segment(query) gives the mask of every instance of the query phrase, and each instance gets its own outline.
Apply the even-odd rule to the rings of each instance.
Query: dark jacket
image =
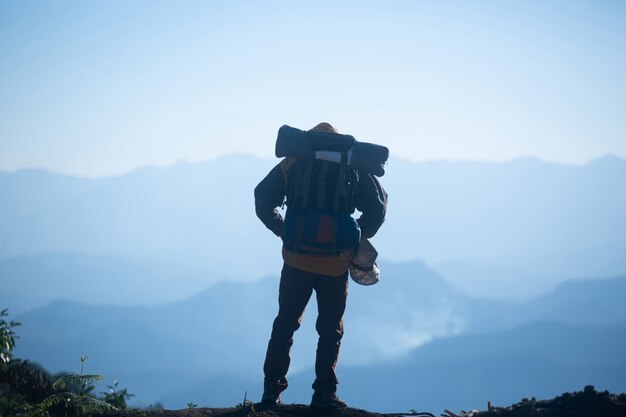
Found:
[[[281,237],[284,220],[278,209],[284,203],[286,195],[286,172],[289,163],[287,158],[273,168],[269,173],[257,186],[254,191],[256,213],[260,220],[277,236]],[[386,213],[387,199],[387,194],[376,177],[370,174],[360,173],[355,199],[355,208],[363,214],[357,219],[363,238],[370,238],[374,236],[384,221]]]

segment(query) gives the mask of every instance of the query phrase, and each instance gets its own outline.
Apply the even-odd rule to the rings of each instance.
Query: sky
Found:
[[[609,153],[626,158],[626,3],[621,1],[340,1],[293,2],[283,1],[44,1],[0,1],[0,170],[11,171],[26,168],[43,168],[74,175],[98,177],[124,173],[146,165],[166,166],[181,161],[203,161],[238,152],[272,159],[277,129],[284,124],[306,129],[324,120],[358,139],[387,145],[394,157],[415,161],[439,159],[501,161],[524,156],[568,164],[582,164]]]

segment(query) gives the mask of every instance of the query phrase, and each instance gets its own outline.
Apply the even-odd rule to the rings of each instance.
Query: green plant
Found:
[[[61,391],[48,397],[41,402],[38,407],[39,410],[46,411],[53,407],[64,406],[66,411],[71,410],[78,416],[85,413],[98,412],[109,410],[115,410],[116,407],[106,402],[96,398],[90,393],[95,389],[93,382],[104,380],[102,375],[94,374],[84,374],[84,365],[89,356],[81,356],[81,361],[80,374],[67,374],[62,376],[55,381],[53,385],[54,389]]]
[[[254,403],[250,400],[247,399],[247,391],[245,391],[244,396],[243,402],[236,405],[237,408],[241,408],[243,413],[247,415],[246,410],[248,410],[248,408],[250,412],[254,413],[255,411]]]
[[[103,392],[103,398],[98,398],[92,393],[95,389],[94,382],[102,380],[102,376],[84,374],[84,369],[88,356],[81,356],[80,374],[63,374],[58,376],[53,385],[53,379],[45,369],[38,365],[28,361],[14,358],[13,353],[17,336],[14,330],[21,323],[8,320],[8,309],[3,309],[0,313],[0,416],[33,417],[66,416],[79,416],[84,413],[117,409],[128,409],[126,400],[134,396],[125,389],[118,389],[116,380],[109,388],[108,392]]]
[[[123,410],[127,410],[128,408],[127,400],[135,396],[129,393],[127,389],[117,389],[118,381],[114,380],[112,385],[107,386],[108,391],[101,393],[105,395],[104,396],[103,400],[107,403],[119,409]]]
[[[21,324],[18,322],[8,320],[8,309],[3,309],[0,313],[0,415],[18,415],[26,412],[28,408],[27,398],[17,389],[20,378],[16,378],[21,361],[13,359],[13,350],[15,346],[15,341],[18,337],[13,329]]]
[[[5,320],[8,316],[8,309],[3,309],[0,313],[0,366],[6,366],[13,357],[12,351],[15,346],[15,340],[20,337],[17,337],[13,329],[14,328],[21,325],[19,322]]]
[[[188,411],[190,414],[192,410],[198,406],[198,405],[192,402],[188,402],[190,403],[187,403]]]

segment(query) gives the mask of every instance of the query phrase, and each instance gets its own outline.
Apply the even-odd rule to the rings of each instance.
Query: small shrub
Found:
[[[117,389],[118,381],[114,380],[113,385],[108,385],[108,391],[101,393],[104,394],[103,400],[107,403],[119,409],[123,410],[127,410],[128,408],[127,400],[135,396],[129,393],[127,389]]]
[[[12,353],[15,346],[15,341],[18,337],[13,330],[15,327],[20,326],[20,323],[15,321],[8,321],[4,319],[8,317],[8,309],[3,309],[0,313],[0,366],[5,367],[13,357]]]
[[[17,322],[8,320],[8,309],[3,309],[0,313],[0,415],[5,416],[15,416],[23,414],[28,411],[28,399],[20,390],[23,380],[21,376],[20,369],[22,365],[21,361],[13,360],[13,350],[15,346],[15,342],[18,337],[13,329],[21,324]]]
[[[110,404],[95,397],[90,393],[95,389],[93,382],[104,380],[102,375],[94,374],[83,374],[84,364],[88,357],[86,356],[81,356],[81,365],[80,374],[67,374],[62,376],[53,384],[53,388],[59,392],[48,397],[41,402],[37,408],[41,411],[45,411],[53,409],[64,408],[66,414],[80,416],[86,413],[99,412],[110,410],[116,410],[116,408]]]

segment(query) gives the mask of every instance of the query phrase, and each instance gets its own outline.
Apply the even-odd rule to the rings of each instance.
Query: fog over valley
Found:
[[[621,189],[626,180],[626,160],[608,156],[580,166],[558,165],[527,158],[500,163],[478,162],[436,162],[412,163],[393,158],[382,181],[390,194],[387,221],[373,241],[380,254],[381,283],[369,288],[351,283],[339,372],[346,398],[352,405],[383,410],[412,405],[406,401],[415,390],[426,393],[425,406],[451,406],[450,395],[443,390],[453,379],[459,390],[456,402],[462,407],[484,397],[504,402],[531,395],[548,396],[589,384],[616,391],[625,391],[626,310],[622,301],[626,295],[626,197]],[[39,363],[54,372],[76,370],[80,356],[88,353],[90,368],[127,386],[140,406],[158,402],[170,408],[181,408],[191,398],[211,406],[230,405],[245,391],[260,397],[263,357],[277,303],[281,243],[255,217],[252,190],[276,161],[236,155],[201,163],[181,163],[165,168],[143,168],[121,176],[91,179],[61,175],[39,169],[0,173],[1,283],[0,302],[22,322],[16,354]],[[285,401],[307,402],[315,348],[315,306],[313,302],[296,337],[291,372],[293,382]],[[359,394],[370,389],[366,375],[379,372],[409,390],[389,389],[383,402]],[[518,383],[504,386],[498,369],[517,376]],[[463,383],[481,388],[466,391]]]

